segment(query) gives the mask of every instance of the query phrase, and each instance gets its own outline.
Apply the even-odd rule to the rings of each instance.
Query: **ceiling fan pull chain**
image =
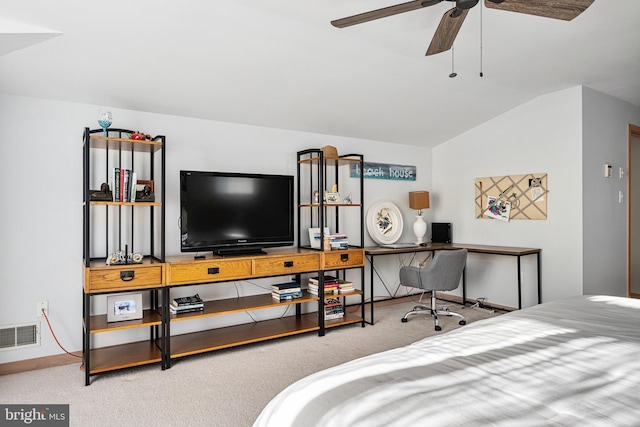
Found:
[[[457,74],[454,70],[454,46],[451,47],[452,59],[452,71],[450,75],[448,76],[451,78],[453,78],[457,76]]]
[[[481,3],[480,8],[480,71],[479,76],[483,78],[483,24],[483,6]]]

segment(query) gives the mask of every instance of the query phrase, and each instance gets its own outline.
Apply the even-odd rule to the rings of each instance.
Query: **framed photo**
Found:
[[[340,193],[336,192],[326,192],[325,195],[325,199],[326,203],[337,204],[341,203]]]
[[[107,322],[115,322],[129,320],[141,319],[143,314],[142,301],[142,293],[129,293],[127,294],[107,295]]]
[[[309,228],[310,247],[315,248],[320,248],[321,245],[320,240],[320,228]],[[324,236],[329,236],[329,228],[325,226],[324,231]]]

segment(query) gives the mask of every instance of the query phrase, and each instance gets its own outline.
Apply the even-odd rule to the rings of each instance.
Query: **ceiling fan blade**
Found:
[[[342,28],[370,21],[398,14],[434,5],[439,3],[444,0],[416,0],[375,10],[331,21],[332,25],[338,28]]]
[[[491,8],[551,18],[569,21],[573,19],[582,13],[592,4],[594,0],[485,0],[485,7]]]
[[[461,9],[453,8],[444,14],[437,28],[426,54],[428,56],[449,50],[452,46],[457,35],[468,13],[468,9]]]

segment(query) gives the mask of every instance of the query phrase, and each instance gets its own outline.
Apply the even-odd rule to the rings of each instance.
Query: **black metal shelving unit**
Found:
[[[322,148],[298,151],[297,156],[297,240],[299,248],[312,249],[325,252],[331,251],[325,245],[325,227],[333,226],[336,234],[348,232],[349,248],[364,248],[364,176],[362,169],[365,157],[361,154],[350,154],[328,157]],[[363,267],[336,268],[335,276],[345,278],[347,270],[359,268],[361,289],[359,306],[361,307],[362,327],[365,327],[364,312],[364,291],[365,275]],[[351,219],[359,224],[354,228],[352,224],[348,230],[343,230],[344,225],[341,221],[341,210],[355,210],[356,215]],[[330,191],[335,184],[342,199],[336,203],[330,203],[325,200],[324,195],[325,191]],[[358,181],[355,185],[351,184],[343,185],[346,181],[340,175],[350,175],[351,164],[359,168],[358,178],[349,178]],[[319,228],[320,242],[319,247],[312,246],[311,237],[303,233],[310,228]],[[342,188],[353,189],[349,193],[352,200],[348,203],[343,200],[347,193],[342,192]],[[324,292],[324,274],[320,274],[319,283],[320,293]],[[317,310],[324,310],[324,299],[320,298]],[[325,322],[320,320],[320,335],[324,334]],[[343,304],[346,309],[346,298],[342,298]]]
[[[125,350],[126,344],[105,349],[98,359],[101,366],[94,368],[92,356],[91,334],[99,332],[149,326],[149,343],[131,343],[132,353],[138,347],[145,351],[156,348],[160,359],[143,357],[139,362],[113,362],[113,366],[132,366],[159,361],[163,370],[166,364],[163,350],[167,337],[164,331],[168,310],[167,304],[161,304],[161,298],[166,297],[164,287],[164,274],[155,282],[136,288],[136,273],[143,273],[139,266],[148,267],[151,263],[157,271],[164,272],[165,251],[165,189],[166,139],[164,135],[142,141],[129,139],[136,132],[125,129],[108,129],[106,136],[102,129],[85,128],[83,135],[83,255],[84,275],[83,298],[83,350],[85,377],[85,385],[89,385],[91,374],[120,368],[109,366],[109,359],[117,359]],[[116,167],[133,169],[140,155],[141,161],[145,166],[145,180],[153,180],[155,201],[151,202],[128,202],[91,200],[91,186],[99,177],[94,175],[94,169],[100,173],[104,168],[104,182],[109,183],[111,170]],[[150,309],[146,311],[143,320],[106,324],[105,317],[95,316],[92,326],[92,296],[119,293],[124,292],[150,292]],[[111,253],[128,248],[132,253],[147,244],[148,251],[143,252],[142,264],[122,264],[107,266],[107,259]],[[136,239],[136,233],[138,228],[148,227],[140,245]],[[148,224],[140,224],[139,210],[148,210]],[[103,231],[104,246],[100,250],[93,243]],[[100,279],[94,279],[94,273],[102,275]],[[97,162],[101,161],[104,156],[103,166],[99,167]],[[109,277],[116,276],[111,284]],[[95,220],[93,215],[102,217]]]

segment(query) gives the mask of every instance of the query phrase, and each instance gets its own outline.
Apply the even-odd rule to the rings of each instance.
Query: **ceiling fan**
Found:
[[[444,14],[425,55],[431,55],[446,51],[451,48],[469,10],[477,4],[479,0],[416,0],[359,14],[344,18],[331,21],[332,26],[342,28],[418,9],[435,5],[445,1],[455,2],[455,6]],[[484,0],[486,7],[556,19],[571,20],[581,14],[592,4],[594,0]]]

